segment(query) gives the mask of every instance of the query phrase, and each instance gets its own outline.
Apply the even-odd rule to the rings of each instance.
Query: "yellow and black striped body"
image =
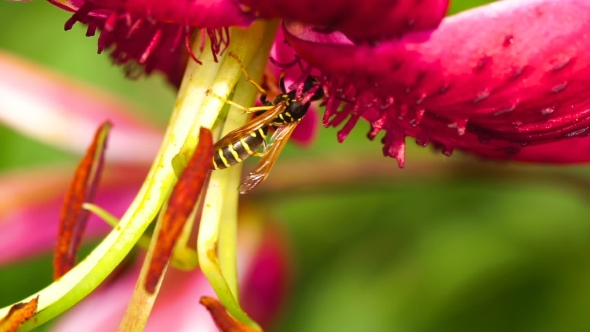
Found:
[[[263,127],[238,140],[234,141],[233,144],[222,146],[214,145],[215,153],[213,159],[213,165],[214,169],[218,170],[227,168],[239,163],[255,153],[265,143],[269,127],[270,126],[263,126]]]
[[[286,105],[286,109],[273,119],[270,125],[276,128],[286,125],[290,123],[297,122],[301,121],[304,116],[309,108],[309,102],[307,105],[303,105],[295,99],[294,94],[292,97],[290,92],[290,94],[284,94],[277,96],[273,102],[273,104],[277,104],[284,101]]]
[[[230,167],[243,161],[250,156],[254,155],[266,143],[266,137],[270,127],[274,127],[275,129],[301,121],[310,107],[312,101],[318,100],[323,97],[323,90],[316,88],[316,92],[304,103],[302,103],[303,97],[297,97],[297,90],[286,92],[283,79],[281,79],[281,88],[284,93],[279,95],[271,102],[266,100],[266,96],[264,94],[260,100],[263,106],[280,106],[285,108],[273,118],[262,124],[258,124],[250,131],[244,131],[244,127],[250,129],[247,125],[231,132],[216,143],[214,147],[216,152],[213,158],[213,168],[217,170]],[[319,85],[319,80],[313,76],[309,76],[304,85],[303,92],[309,91],[315,86]],[[267,111],[262,111],[255,113],[259,116]]]

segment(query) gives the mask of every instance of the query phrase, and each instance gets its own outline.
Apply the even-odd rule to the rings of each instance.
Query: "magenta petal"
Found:
[[[168,0],[164,1],[160,0],[128,0],[124,1],[116,0],[88,0],[88,2],[110,9],[121,10],[145,17],[164,22],[170,22],[202,28],[202,27],[217,28],[237,25],[244,26],[251,22],[251,17],[243,12],[235,0]]]
[[[241,284],[241,299],[244,308],[249,315],[263,327],[265,331],[269,329],[277,315],[280,311],[286,296],[289,284],[289,273],[290,267],[287,252],[287,246],[288,242],[281,233],[281,230],[274,226],[267,224],[270,227],[266,229],[262,242],[253,257],[248,270]]]
[[[357,0],[336,0],[326,1],[309,0],[287,1],[265,0],[242,0],[258,14],[263,17],[276,17],[320,26],[325,31],[337,30],[342,32],[350,38],[357,41],[366,40],[381,40],[394,37],[398,37],[409,31],[419,31],[436,27],[445,15],[448,5],[448,0],[424,0],[420,1],[410,0],[387,1],[377,0],[365,0],[361,3]]]
[[[398,158],[403,165],[404,136],[413,136],[421,146],[434,141],[447,155],[457,148],[508,159],[526,146],[548,143],[567,138],[587,136],[590,132],[590,54],[590,38],[587,32],[587,24],[590,20],[590,2],[583,0],[522,0],[498,2],[445,18],[438,29],[429,32],[409,33],[401,39],[372,46],[356,46],[340,33],[320,34],[303,25],[292,24],[286,25],[286,36],[300,56],[322,71],[330,81],[331,98],[325,124],[336,125],[348,118],[353,124],[360,115],[372,123],[372,138],[382,129],[386,130],[384,154]],[[354,104],[341,112],[337,111],[341,99]],[[352,126],[345,126],[341,133],[344,138]]]
[[[558,141],[541,145],[535,145],[523,147],[520,152],[512,157],[514,160],[526,162],[539,163],[565,164],[584,163],[590,160],[590,138],[573,138],[571,139]],[[501,159],[506,157],[505,152],[482,151],[483,156],[491,158]]]
[[[109,0],[93,0],[89,1],[69,0],[51,2],[62,8],[67,7],[75,12],[65,24],[65,29],[70,30],[77,21],[87,25],[86,36],[94,36],[99,30],[98,53],[108,49],[115,64],[124,65],[128,77],[135,78],[144,73],[149,74],[155,71],[163,72],[172,84],[178,88],[189,56],[198,63],[198,54],[193,54],[191,48],[193,31],[198,30],[210,38],[210,51],[216,56],[225,50],[229,43],[229,25],[245,26],[251,22],[252,17],[244,12],[234,0],[165,0],[129,0],[125,1]]]
[[[31,137],[63,149],[77,153],[83,153],[87,148],[98,125],[108,119],[114,124],[107,154],[108,161],[152,162],[162,138],[162,131],[142,118],[132,116],[135,110],[132,106],[96,88],[92,88],[83,83],[61,75],[46,68],[39,66],[7,53],[0,52],[0,116],[0,122]]]
[[[126,12],[132,15],[137,15],[157,21],[171,23],[176,23],[200,28],[207,27],[214,28],[237,25],[244,26],[250,23],[252,19],[251,15],[246,14],[234,0],[168,0],[164,1],[158,0],[127,0],[123,1],[117,0],[50,0],[54,5],[76,11],[86,4],[93,4],[98,8]],[[93,14],[97,16],[104,16],[104,11],[100,10]]]

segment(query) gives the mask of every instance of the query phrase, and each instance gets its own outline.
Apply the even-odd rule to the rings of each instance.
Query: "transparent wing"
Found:
[[[240,186],[238,191],[242,194],[245,194],[253,189],[266,179],[275,162],[294,130],[297,126],[298,122],[294,122],[278,128],[273,135],[265,153],[259,162],[251,172],[247,176]]]
[[[232,144],[237,141],[252,133],[269,123],[281,113],[285,110],[286,106],[285,102],[281,102],[259,116],[258,116],[243,126],[236,129],[232,131],[223,137],[215,143],[215,149],[219,149]]]

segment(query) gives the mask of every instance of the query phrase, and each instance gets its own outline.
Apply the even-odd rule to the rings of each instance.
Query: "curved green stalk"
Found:
[[[238,302],[237,271],[237,200],[241,166],[235,166],[231,168],[213,172],[205,198],[197,242],[197,249],[201,269],[211,284],[222,304],[235,319],[252,327],[260,330],[259,326],[241,309]],[[259,50],[248,67],[249,73],[255,79],[262,76],[269,52],[278,26],[277,22],[269,23]],[[251,105],[257,92],[253,86],[242,85],[234,96],[233,101],[243,105]],[[243,115],[243,111],[232,108],[229,114],[222,132],[226,133],[244,124],[247,118]],[[237,54],[244,63],[248,63],[241,54]]]
[[[120,223],[119,219],[111,214],[107,211],[97,205],[90,203],[84,203],[83,208],[93,213],[109,225],[114,228]],[[139,247],[147,250],[150,244],[151,238],[145,234],[142,234],[135,245],[139,246]]]

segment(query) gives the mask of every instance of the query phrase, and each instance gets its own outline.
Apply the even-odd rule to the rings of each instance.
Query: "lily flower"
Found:
[[[115,215],[122,215],[136,194],[148,170],[148,162],[156,152],[155,145],[163,135],[158,128],[132,116],[128,105],[110,95],[6,53],[0,53],[0,69],[4,74],[0,79],[0,113],[4,122],[16,129],[64,150],[80,153],[94,126],[106,115],[120,124],[122,133],[113,135],[108,152],[109,164],[106,169],[95,202]],[[61,164],[13,171],[0,175],[0,196],[2,200],[0,207],[0,265],[6,265],[53,250],[59,218],[59,208],[71,177],[71,165]],[[286,287],[285,241],[277,228],[260,227],[261,215],[251,208],[242,212],[242,228],[248,230],[240,239],[240,269],[243,304],[263,325],[270,325],[280,307]],[[200,270],[185,271],[171,270],[145,330],[161,331],[165,327],[172,330],[195,329],[202,331],[218,331],[206,308],[198,304],[199,297],[215,294]],[[137,259],[133,267],[123,269],[123,273],[112,278],[56,323],[52,331],[77,331],[82,323],[89,330],[115,330],[124,314],[135,285],[141,262]],[[113,228],[95,216],[89,220],[85,236],[87,240],[99,240]],[[260,286],[260,280],[272,280],[263,291]],[[97,303],[109,302],[109,306],[99,305],[103,309],[96,311]],[[78,128],[87,130],[68,130],[64,128]],[[19,114],[14,108],[27,115]],[[146,147],[145,142],[153,144]]]
[[[160,210],[167,207],[167,195],[177,186],[198,147],[200,128],[208,128],[220,136],[247,122],[240,109],[233,108],[219,126],[218,118],[226,100],[245,106],[252,105],[258,91],[244,79],[242,65],[227,54],[235,54],[247,68],[251,80],[260,82],[273,52],[272,63],[285,70],[291,70],[292,88],[301,91],[309,74],[319,77],[327,105],[323,120],[325,126],[342,126],[337,139],[342,142],[361,118],[371,123],[370,140],[385,130],[383,152],[403,166],[405,162],[405,138],[412,137],[423,147],[431,142],[449,156],[455,148],[486,157],[527,161],[578,162],[588,161],[585,135],[589,126],[586,92],[590,57],[585,52],[590,41],[584,29],[590,7],[585,0],[539,0],[501,1],[444,18],[449,1],[437,0],[357,3],[351,0],[326,2],[253,0],[179,1],[134,0],[125,2],[105,0],[49,0],[54,4],[73,13],[64,26],[67,30],[77,23],[88,24],[87,36],[99,33],[98,51],[109,50],[115,63],[124,65],[127,75],[134,77],[141,73],[162,72],[178,90],[177,101],[164,140],[141,190],[119,223],[121,231],[111,233],[88,258],[64,276],[65,281],[39,294],[40,311],[35,321],[41,323],[70,306],[97,286],[128,253]],[[235,245],[237,241],[237,188],[240,182],[240,166],[213,172],[202,200],[197,247],[199,268],[209,280],[223,305],[236,320],[254,330],[260,328],[241,308],[238,299]],[[60,295],[49,311],[45,299],[49,293]]]

